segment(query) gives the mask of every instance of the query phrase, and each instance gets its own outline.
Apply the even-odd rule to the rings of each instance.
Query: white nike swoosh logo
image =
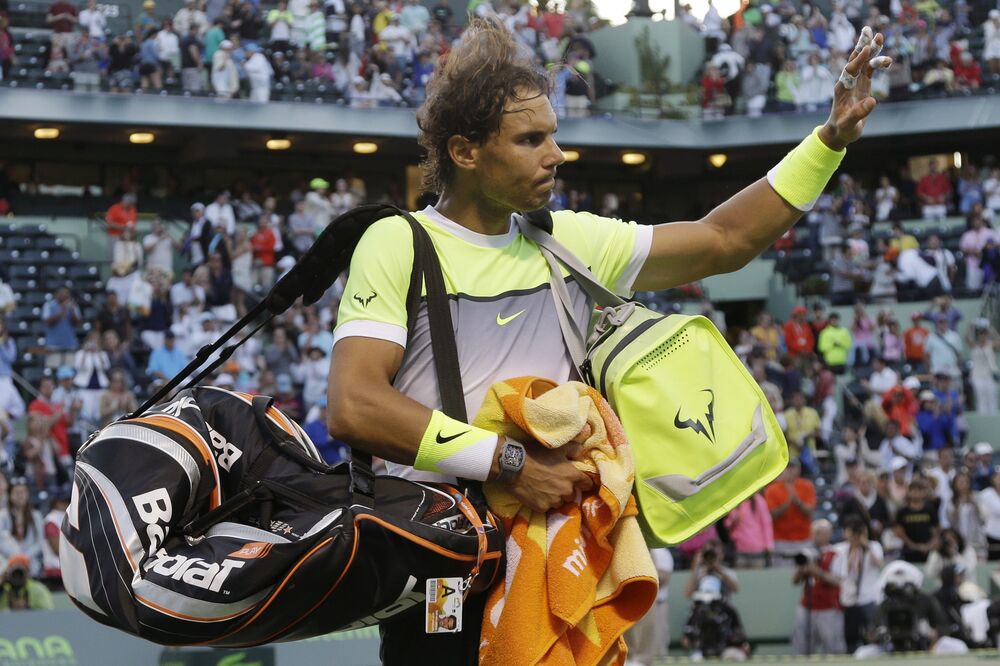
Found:
[[[507,324],[525,312],[525,310],[522,310],[508,317],[502,317],[500,313],[497,313],[496,322],[499,326],[503,326]]]

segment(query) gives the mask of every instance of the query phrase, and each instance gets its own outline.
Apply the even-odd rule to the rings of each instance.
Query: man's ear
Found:
[[[478,156],[478,151],[479,145],[459,135],[453,135],[448,141],[447,147],[450,158],[458,169],[463,170],[471,170],[475,169]]]

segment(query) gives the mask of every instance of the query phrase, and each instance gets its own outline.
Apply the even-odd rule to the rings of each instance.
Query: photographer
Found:
[[[48,589],[41,583],[29,578],[30,560],[26,555],[16,554],[11,556],[5,564],[6,571],[2,575],[0,582],[0,611],[7,610],[53,610],[53,602]]]
[[[739,615],[728,602],[729,595],[740,590],[734,571],[722,565],[722,543],[712,539],[695,555],[690,576],[685,585],[685,595],[692,599],[694,603],[682,633],[682,645],[691,652],[691,658],[716,657],[743,660],[749,655],[750,649]]]
[[[833,527],[828,520],[820,519],[811,524],[815,549],[804,549],[794,557],[795,568],[792,578],[793,585],[804,585],[803,593],[796,611],[792,640],[794,654],[812,654],[820,647],[825,654],[843,654],[845,650],[844,617],[840,607],[840,579],[830,571],[837,553],[830,547]]]
[[[844,619],[844,635],[847,652],[852,654],[861,643],[874,614],[878,591],[878,581],[883,562],[883,552],[880,543],[869,541],[869,525],[859,516],[853,515],[844,520],[843,529],[846,540],[833,546],[834,559],[830,571],[840,582],[840,603]]]
[[[932,596],[921,591],[923,576],[915,566],[903,561],[896,561],[887,566],[880,580],[883,600],[876,608],[873,619],[872,642],[883,652],[927,651],[931,649],[942,635],[947,634],[942,629],[947,627],[947,621],[937,600]]]
[[[686,583],[684,593],[688,598],[692,598],[699,589],[703,579],[710,577],[716,577],[721,584],[721,595],[724,600],[728,600],[731,594],[738,593],[740,589],[736,574],[733,570],[725,566],[722,561],[723,553],[722,543],[717,539],[712,539],[706,543],[700,551],[695,554],[691,568],[691,574]]]

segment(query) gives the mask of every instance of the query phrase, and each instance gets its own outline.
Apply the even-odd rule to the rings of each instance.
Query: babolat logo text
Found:
[[[246,561],[227,559],[221,563],[210,563],[200,558],[191,558],[181,555],[170,555],[160,547],[169,532],[168,524],[172,516],[172,507],[169,495],[165,488],[159,488],[132,498],[140,519],[146,524],[146,532],[150,543],[149,552],[156,554],[144,565],[144,570],[171,578],[202,589],[218,592],[232,570],[242,568]]]
[[[208,427],[211,442],[217,461],[218,465],[226,471],[231,471],[232,466],[242,455],[242,451],[209,426]]]
[[[169,531],[168,525],[172,515],[172,508],[169,494],[165,488],[160,488],[132,497],[139,518],[146,524],[146,532],[149,543],[149,552],[156,553]]]
[[[220,563],[210,563],[200,558],[189,558],[182,555],[170,555],[161,549],[156,556],[145,565],[145,570],[149,572],[159,574],[195,587],[208,590],[212,592],[218,592],[232,570],[242,568],[246,562],[242,560],[225,559]]]

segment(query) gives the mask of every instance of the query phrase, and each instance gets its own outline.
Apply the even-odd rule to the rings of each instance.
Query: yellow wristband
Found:
[[[487,480],[491,469],[498,439],[497,434],[462,422],[451,418],[436,409],[432,414],[428,427],[422,437],[414,465],[414,469],[456,476],[462,478],[483,481]]]
[[[826,146],[819,137],[820,126],[816,129],[767,173],[767,180],[778,195],[795,208],[804,212],[811,210],[846,154],[846,149],[835,151]]]

